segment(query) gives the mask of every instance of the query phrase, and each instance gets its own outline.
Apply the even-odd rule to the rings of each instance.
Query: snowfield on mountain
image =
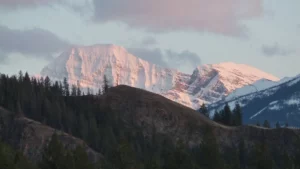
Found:
[[[101,86],[105,74],[112,86],[122,84],[143,89],[160,94],[172,100],[194,109],[198,109],[202,103],[212,103],[221,100],[234,90],[253,83],[260,79],[264,79],[272,81],[278,81],[278,78],[255,68],[247,65],[228,62],[224,63],[203,65],[199,66],[190,74],[183,73],[178,70],[166,68],[150,63],[131,54],[124,48],[115,45],[95,45],[91,46],[80,46],[72,47],[64,52],[48,65],[41,71],[41,76],[48,76],[54,80],[62,80],[66,77],[70,84],[76,85],[78,80],[82,88],[89,88],[96,92]]]

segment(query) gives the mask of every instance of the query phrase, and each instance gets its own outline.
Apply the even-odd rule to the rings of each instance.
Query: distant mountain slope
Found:
[[[258,89],[251,93],[250,86],[238,89],[223,100],[210,105],[210,109],[213,114],[215,109],[221,109],[227,102],[232,108],[236,102],[240,103],[243,110],[243,119],[245,123],[252,124],[256,123],[258,121],[262,123],[264,120],[268,120],[274,126],[277,121],[282,125],[283,125],[287,122],[292,126],[300,127],[300,76],[297,76],[293,78],[286,78],[277,83],[271,82],[267,82],[268,85],[262,86],[258,86],[266,81],[259,81],[255,83],[252,89],[256,87]],[[245,95],[238,95],[241,93],[245,93]]]
[[[161,67],[143,60],[129,53],[125,48],[114,45],[94,45],[92,46],[82,46],[70,48],[64,52],[51,63],[44,68],[41,72],[41,76],[48,76],[52,79],[57,80],[62,80],[65,76],[71,84],[76,84],[78,80],[82,87],[88,87],[97,91],[102,84],[103,75],[106,75],[113,86],[117,84],[122,84],[143,89],[160,94],[172,100],[190,107],[196,109],[204,102],[211,103],[219,100],[226,96],[231,92],[236,89],[252,83],[260,79],[266,79],[276,81],[279,79],[257,69],[243,64],[227,63],[216,64],[199,66],[194,70],[192,75],[182,73],[176,70]]]

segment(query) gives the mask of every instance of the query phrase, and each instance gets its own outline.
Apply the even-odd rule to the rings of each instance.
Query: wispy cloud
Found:
[[[272,45],[263,45],[261,49],[263,54],[269,57],[278,56],[287,56],[293,53],[294,52],[293,50],[289,50],[285,49],[284,48],[279,46],[278,43],[276,43]]]
[[[153,0],[149,1],[133,0],[93,0],[94,6],[94,20],[97,22],[106,22],[113,21],[122,22],[134,28],[139,28],[151,31],[162,31],[183,30],[204,31],[213,32],[226,35],[232,35],[236,36],[245,34],[245,28],[240,23],[241,20],[257,17],[263,14],[262,0],[184,0]]]
[[[177,52],[170,50],[162,50],[158,48],[153,49],[141,48],[129,48],[128,51],[134,55],[142,59],[163,67],[178,69],[179,67],[186,68],[186,70],[191,71],[189,68],[194,68],[201,63],[201,60],[199,56],[195,53],[191,52],[187,50],[181,52]]]
[[[58,3],[62,1],[63,0],[0,0],[0,6],[1,8],[12,9],[25,8],[30,7],[34,7],[44,5],[50,5],[54,3]]]

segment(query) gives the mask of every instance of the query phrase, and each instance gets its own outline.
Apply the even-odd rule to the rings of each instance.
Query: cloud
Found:
[[[263,0],[186,0],[153,0],[149,1],[133,0],[93,0],[94,8],[94,21],[99,22],[108,22],[113,21],[122,22],[134,28],[141,28],[150,31],[165,31],[182,30],[205,31],[228,35],[244,35],[245,27],[239,22],[242,20],[249,19],[263,15]]]
[[[43,5],[49,5],[51,4],[60,2],[62,0],[0,0],[0,5],[2,8],[11,9],[23,8],[40,6]]]
[[[0,51],[5,55],[1,55],[3,60],[3,56],[8,56],[4,54],[15,53],[19,53],[36,57],[42,57],[49,60],[50,55],[63,50],[70,45],[67,41],[63,40],[51,32],[43,29],[37,28],[32,29],[24,30],[11,29],[5,26],[0,26]]]
[[[155,38],[150,36],[149,37],[145,37],[145,38],[141,40],[141,45],[149,46],[157,44],[157,42]]]
[[[281,47],[276,43],[273,45],[263,45],[261,49],[263,54],[264,54],[269,57],[278,56],[287,56],[293,53],[293,51],[291,50],[284,49]]]
[[[153,49],[141,48],[128,48],[127,50],[134,55],[142,59],[154,64],[159,65],[163,67],[168,67],[168,64],[163,55],[163,54],[161,50],[157,48]]]
[[[181,68],[185,70],[189,73],[198,65],[202,62],[201,61],[200,57],[196,54],[187,50],[181,52],[177,52],[170,50],[162,50],[158,48],[153,49],[141,48],[128,48],[128,51],[134,55],[142,59],[150,62],[160,66],[165,67],[177,69]]]

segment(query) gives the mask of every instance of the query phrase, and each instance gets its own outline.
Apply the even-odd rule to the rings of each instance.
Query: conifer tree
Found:
[[[259,121],[257,121],[256,126],[261,126]]]
[[[200,146],[200,154],[198,158],[199,158],[198,160],[199,166],[207,169],[211,169],[222,168],[223,166],[219,150],[219,146],[218,145],[215,137],[212,130],[209,126],[205,126],[207,127],[204,127],[204,133],[202,142]]]
[[[203,103],[200,108],[200,113],[206,116],[207,117],[209,117],[209,112],[205,104],[206,103]]]
[[[238,126],[242,125],[242,114],[240,105],[239,105],[237,102],[233,111],[232,120],[232,125],[234,126]]]
[[[263,127],[268,128],[270,128],[270,124],[267,119],[266,121],[265,119],[263,126]]]
[[[221,123],[221,118],[220,114],[216,109],[213,117],[213,121],[220,123]]]
[[[281,127],[278,121],[276,122],[276,126],[277,130],[279,128],[281,128]]]
[[[223,124],[227,125],[231,125],[232,123],[232,113],[230,108],[227,102],[226,105],[225,105],[223,113],[224,113],[223,116],[223,121],[222,119],[223,123]]]
[[[240,168],[242,169],[246,168],[246,153],[245,142],[243,138],[239,143],[239,154]]]
[[[287,121],[285,124],[286,129],[288,126],[289,126]]]
[[[81,88],[80,83],[81,82],[77,81],[77,96],[81,96]]]
[[[106,75],[104,75],[103,80],[103,87],[102,91],[103,93],[107,93],[107,92],[109,88],[109,84],[107,83],[109,83],[107,79]]]
[[[68,78],[64,78],[63,83],[64,95],[66,96],[70,96],[69,85],[67,79]]]
[[[71,96],[76,96],[77,94],[77,87],[74,85],[72,85],[71,92]]]
[[[63,168],[65,162],[64,160],[65,152],[63,146],[59,140],[58,139],[58,135],[55,133],[54,133],[48,146],[49,147],[46,147],[42,155],[42,159],[40,164],[40,168],[43,169],[62,169],[62,166]]]
[[[77,146],[75,150],[72,152],[73,156],[74,164],[74,169],[92,169],[93,167],[88,158],[88,156],[86,152],[82,146]]]

